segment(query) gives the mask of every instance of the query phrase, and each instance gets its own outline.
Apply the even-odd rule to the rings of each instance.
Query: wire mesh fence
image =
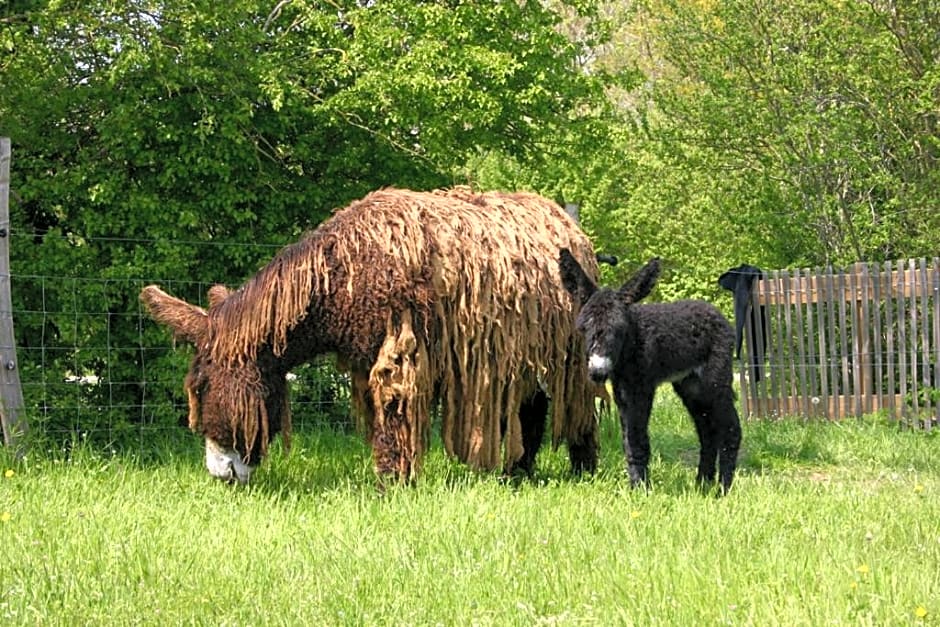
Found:
[[[797,415],[835,418],[884,410],[930,428],[940,407],[935,391],[940,389],[937,355],[940,350],[938,261],[898,264],[905,272],[899,276],[897,268],[866,268],[865,281],[841,274],[776,271],[755,287],[754,304],[765,309],[763,334],[747,328],[745,364],[751,351],[760,352],[765,375],[756,381],[742,368],[741,382],[746,416],[765,417]],[[136,278],[53,277],[21,274],[13,276],[14,306],[25,413],[30,423],[51,439],[89,439],[106,443],[131,440],[142,446],[158,432],[185,430],[188,405],[181,387],[192,352],[151,321],[137,300],[141,289],[152,281],[188,301],[203,304],[210,283],[177,279],[147,280]],[[348,382],[327,357],[295,371],[290,377],[295,427],[351,428]]]
[[[105,446],[147,446],[148,440],[186,430],[188,406],[182,385],[193,350],[150,319],[138,300],[142,287],[155,282],[179,297],[203,306],[211,283],[177,278],[93,277],[91,268],[76,267],[72,276],[12,274],[12,316],[15,322],[18,358],[26,421],[38,435],[56,442],[82,440]],[[314,426],[350,430],[348,381],[327,356],[290,374],[294,428],[301,429]],[[272,247],[259,245],[253,252],[259,260],[273,254]],[[21,236],[19,245],[31,246],[30,238]],[[114,239],[111,243],[126,247],[129,241]],[[183,240],[175,245],[190,247],[195,243]],[[94,245],[107,246],[109,242],[95,241]],[[130,242],[145,247],[149,242]]]

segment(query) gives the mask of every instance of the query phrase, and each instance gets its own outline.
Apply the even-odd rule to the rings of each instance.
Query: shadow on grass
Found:
[[[744,435],[738,465],[740,474],[764,475],[811,472],[824,467],[858,468],[864,472],[897,471],[931,471],[940,469],[940,459],[935,453],[939,430],[929,433],[900,430],[895,423],[874,418],[831,423],[793,419],[743,422]],[[292,451],[286,453],[279,437],[253,478],[250,489],[270,493],[305,495],[341,490],[377,494],[377,479],[372,468],[371,450],[361,434],[328,426],[308,425],[294,430]],[[113,460],[139,469],[185,473],[209,483],[215,482],[204,469],[203,439],[183,427],[128,434],[126,438],[100,442],[77,434],[65,441],[43,436],[38,430],[31,433],[27,442],[31,462],[55,461],[79,464]],[[600,451],[597,474],[580,476],[571,473],[564,443],[554,451],[548,441],[543,444],[532,477],[501,478],[499,472],[475,471],[445,454],[439,436],[435,433],[417,478],[417,485],[458,490],[481,481],[499,481],[513,491],[555,483],[591,482],[628,489],[619,420],[614,411],[602,416],[599,425]],[[652,457],[651,474],[656,491],[674,494],[694,492],[699,445],[691,419],[671,392],[658,396],[650,424]],[[8,449],[0,448],[0,463],[14,469],[18,463]]]
[[[745,429],[745,434],[750,436],[743,444],[739,459],[739,466],[755,474],[765,474],[802,467],[809,468],[833,464],[837,462],[814,433],[805,432],[801,433],[793,432],[782,433],[776,438],[765,429]]]
[[[151,432],[145,435],[133,433],[107,437],[97,434],[92,437],[80,430],[69,433],[46,434],[41,429],[33,429],[21,440],[25,459],[17,461],[9,449],[0,448],[0,459],[9,463],[52,462],[63,464],[87,462],[93,460],[120,460],[137,467],[145,469],[165,468],[170,463],[202,463],[204,456],[204,445],[202,439],[183,428],[175,429],[162,429],[158,432]]]
[[[796,420],[772,422],[742,422],[743,438],[738,457],[738,476],[749,474],[759,475],[802,469],[808,470],[839,463],[840,459],[833,451],[831,440],[836,435],[823,424],[814,424]],[[700,446],[693,422],[678,399],[670,389],[662,388],[658,393],[650,421],[651,466],[650,471],[653,482],[658,491],[685,493],[699,489],[695,481],[698,463]],[[602,464],[610,466],[625,466],[620,439],[619,419],[615,410],[601,420]]]
[[[755,475],[811,474],[820,469],[830,467],[899,470],[937,468],[936,455],[929,455],[933,438],[924,434],[899,434],[894,426],[879,424],[851,424],[809,423],[794,419],[774,422],[746,422],[738,464],[738,478]],[[295,433],[293,450],[286,455],[278,444],[257,474],[251,489],[286,494],[320,494],[336,490],[361,492],[369,496],[379,495],[378,480],[372,469],[371,450],[360,434],[312,428]],[[564,443],[555,450],[546,440],[538,456],[535,470],[531,476],[502,477],[499,471],[475,471],[445,454],[439,437],[434,436],[413,487],[440,490],[461,490],[481,482],[498,482],[511,491],[533,489],[556,483],[596,483],[603,489],[630,490],[621,443],[619,420],[607,415],[599,425],[600,452],[597,473],[580,475],[571,473]],[[653,414],[650,430],[652,457],[650,471],[654,492],[678,496],[713,493],[701,490],[695,480],[700,446],[691,419],[682,411],[671,411],[668,407]],[[917,455],[906,454],[916,449]]]
[[[329,430],[309,430],[295,435],[291,451],[286,455],[281,447],[274,449],[252,480],[252,489],[266,492],[312,494],[341,490],[361,491],[370,495],[396,492],[399,488],[432,489],[438,491],[457,491],[482,482],[492,482],[503,486],[512,491],[541,486],[554,482],[594,481],[593,475],[587,474],[580,475],[570,472],[566,446],[560,445],[556,451],[547,440],[541,448],[534,472],[530,475],[520,474],[506,475],[500,470],[475,470],[445,453],[443,443],[435,432],[415,478],[410,482],[400,484],[391,478],[382,483],[374,472],[370,447],[361,435],[354,433],[336,433]]]

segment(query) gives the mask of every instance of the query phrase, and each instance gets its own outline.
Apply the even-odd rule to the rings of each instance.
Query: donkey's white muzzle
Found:
[[[211,439],[206,438],[206,467],[212,476],[228,482],[235,481],[244,484],[249,481],[253,468],[242,461],[241,457],[236,451],[229,449],[224,449]]]

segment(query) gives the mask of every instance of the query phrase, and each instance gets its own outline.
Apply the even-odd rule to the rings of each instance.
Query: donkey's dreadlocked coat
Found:
[[[583,349],[573,327],[576,313],[559,279],[557,249],[569,248],[589,274],[596,278],[596,260],[589,240],[559,206],[534,194],[476,193],[461,188],[430,193],[391,189],[376,192],[342,210],[298,242],[288,246],[236,292],[212,288],[207,311],[169,296],[151,285],[140,296],[154,318],[197,346],[185,387],[190,401],[190,426],[206,435],[208,465],[210,445],[237,453],[246,464],[257,464],[278,429],[288,438],[290,426],[286,373],[321,353],[334,353],[351,375],[359,417],[371,439],[377,472],[410,476],[427,444],[433,406],[440,404],[445,450],[476,468],[510,468],[538,443],[526,442],[519,409],[542,389],[551,399],[553,444],[566,440],[574,467],[591,470],[596,460],[595,391],[587,376]]]

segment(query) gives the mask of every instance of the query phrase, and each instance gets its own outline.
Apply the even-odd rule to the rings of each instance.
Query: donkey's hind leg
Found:
[[[593,429],[585,433],[581,433],[576,440],[569,439],[567,445],[571,469],[574,474],[579,475],[583,473],[593,474],[597,469],[598,449],[599,447],[596,430]]]
[[[521,424],[523,452],[522,456],[513,466],[512,471],[520,470],[529,475],[533,473],[536,456],[542,444],[545,431],[549,400],[545,392],[537,388],[533,395],[521,403],[519,418]]]

